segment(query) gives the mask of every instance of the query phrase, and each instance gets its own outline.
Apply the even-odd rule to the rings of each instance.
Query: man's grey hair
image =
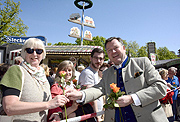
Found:
[[[175,67],[171,67],[167,70],[173,71],[175,74],[177,72],[177,68]]]

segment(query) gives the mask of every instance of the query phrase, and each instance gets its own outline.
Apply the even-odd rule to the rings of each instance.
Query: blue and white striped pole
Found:
[[[84,19],[84,12],[85,2],[83,2],[82,17],[81,22],[81,46],[83,46],[83,35],[84,23],[83,25]]]

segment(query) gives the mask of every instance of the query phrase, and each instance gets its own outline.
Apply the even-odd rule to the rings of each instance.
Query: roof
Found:
[[[99,48],[104,49],[100,46],[87,46],[73,45],[67,45],[63,46],[48,46],[44,47],[46,48],[46,53],[49,54],[68,54],[72,53],[81,54],[90,54],[94,48]]]
[[[156,61],[156,65],[153,65],[157,68],[164,67],[166,68],[174,65],[179,65],[180,63],[180,58],[176,59],[172,59],[164,60],[160,60]]]

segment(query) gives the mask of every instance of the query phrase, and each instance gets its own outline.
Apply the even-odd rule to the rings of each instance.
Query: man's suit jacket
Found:
[[[134,112],[136,118],[138,122],[168,122],[167,118],[161,106],[160,107],[159,99],[164,97],[165,95],[166,97],[166,91],[167,89],[165,81],[161,79],[161,77],[149,60],[149,59],[145,57],[140,57],[142,58],[132,58],[128,60],[128,64],[122,69],[122,74],[124,85],[126,90],[126,94],[130,95],[131,94],[136,94],[140,100],[141,104],[140,106],[131,105]],[[111,93],[110,84],[113,83],[117,83],[117,76],[116,71],[114,67],[110,67],[103,73],[103,77],[99,84],[98,84],[93,87],[84,90],[85,95],[86,95],[84,104],[85,103],[87,103],[96,99],[102,95],[106,95],[106,96]],[[105,121],[103,122],[114,122],[115,110],[113,109],[107,109],[105,112]],[[137,73],[138,72],[142,74],[136,77],[135,78],[135,73]]]

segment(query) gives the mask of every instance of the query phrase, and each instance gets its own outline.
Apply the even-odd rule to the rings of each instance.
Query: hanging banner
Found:
[[[45,37],[43,36],[38,36],[24,37],[12,36],[8,36],[6,40],[7,43],[18,43],[23,45],[26,40],[30,38],[37,38],[43,41],[44,45],[46,46],[47,45],[47,41]]]

